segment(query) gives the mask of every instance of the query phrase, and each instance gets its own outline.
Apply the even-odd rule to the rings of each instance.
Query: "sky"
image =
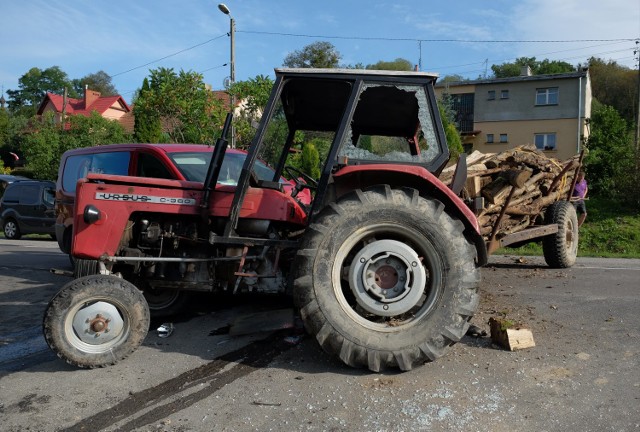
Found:
[[[491,74],[491,65],[514,61],[518,56],[565,61],[573,65],[583,64],[592,56],[637,69],[640,34],[640,0],[453,0],[441,1],[417,0],[397,1],[375,0],[363,1],[223,0],[231,12],[229,17],[219,10],[217,0],[0,0],[0,85],[2,89],[19,89],[19,78],[33,67],[43,69],[58,65],[72,80],[102,70],[110,75],[117,90],[129,103],[151,69],[162,67],[199,72],[214,89],[221,89],[229,71],[230,51],[230,15],[235,20],[235,68],[237,81],[264,75],[274,77],[274,68],[281,67],[287,55],[317,41],[329,41],[341,55],[343,65],[370,64],[404,58],[421,69],[442,76],[455,74],[472,79]]]

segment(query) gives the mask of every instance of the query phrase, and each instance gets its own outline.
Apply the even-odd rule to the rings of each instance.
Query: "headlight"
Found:
[[[101,220],[102,216],[101,212],[93,205],[87,205],[84,210],[83,215],[83,216],[85,223],[89,224],[93,224]]]

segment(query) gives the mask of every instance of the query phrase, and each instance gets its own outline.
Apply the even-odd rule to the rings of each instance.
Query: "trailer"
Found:
[[[545,260],[551,268],[566,268],[574,265],[577,254],[579,237],[577,216],[571,200],[578,173],[582,168],[584,151],[565,161],[560,161],[529,145],[524,145],[500,153],[484,154],[476,151],[466,158],[466,176],[460,176],[465,167],[453,166],[444,169],[440,178],[459,194],[476,215],[489,255],[504,247],[516,248],[531,242],[542,242]],[[464,177],[464,182],[455,180]]]

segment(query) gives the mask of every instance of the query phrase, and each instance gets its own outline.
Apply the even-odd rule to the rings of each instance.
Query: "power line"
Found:
[[[638,41],[637,38],[595,39],[578,39],[556,40],[492,40],[450,39],[436,39],[402,38],[368,37],[356,36],[339,36],[317,35],[271,32],[251,31],[235,30],[239,33],[283,36],[294,37],[316,38],[348,40],[394,41],[417,42],[421,50],[423,42],[440,43],[450,42],[467,43],[574,43],[597,42],[619,43],[626,42]],[[216,37],[143,64],[109,76],[112,78],[143,68],[207,44],[224,37],[228,36],[228,32]],[[484,62],[477,62],[464,65],[454,66],[448,66],[438,69],[449,68],[478,64]],[[552,52],[553,53],[586,49],[593,47],[588,47]],[[218,66],[201,71],[204,72],[218,68],[223,66]]]
[[[142,65],[134,67],[125,71],[110,75],[111,78],[125,74],[130,72],[150,65],[161,61],[177,55],[188,51],[204,45],[221,38],[227,36],[227,32],[221,35],[190,47],[176,52],[163,57],[152,61]]]
[[[565,43],[588,42],[629,42],[638,40],[638,38],[597,39],[578,39],[556,40],[482,40],[460,39],[432,39],[410,38],[396,38],[374,37],[352,36],[339,36],[319,35],[301,34],[273,32],[251,31],[243,31],[237,30],[236,32],[240,33],[297,37],[331,39],[354,40],[398,41],[419,42],[448,42],[471,43]]]

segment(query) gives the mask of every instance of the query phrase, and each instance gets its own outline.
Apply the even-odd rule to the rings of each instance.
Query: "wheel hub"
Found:
[[[426,272],[417,253],[406,244],[393,240],[380,240],[369,244],[362,248],[354,258],[349,271],[349,280],[352,291],[359,305],[367,311],[380,316],[394,316],[407,312],[418,304],[424,292],[427,279]]]
[[[99,301],[87,306],[79,310],[73,318],[73,329],[79,339],[86,343],[94,345],[103,344],[117,338],[120,334],[124,326],[124,322],[120,314],[115,306],[107,302]]]

